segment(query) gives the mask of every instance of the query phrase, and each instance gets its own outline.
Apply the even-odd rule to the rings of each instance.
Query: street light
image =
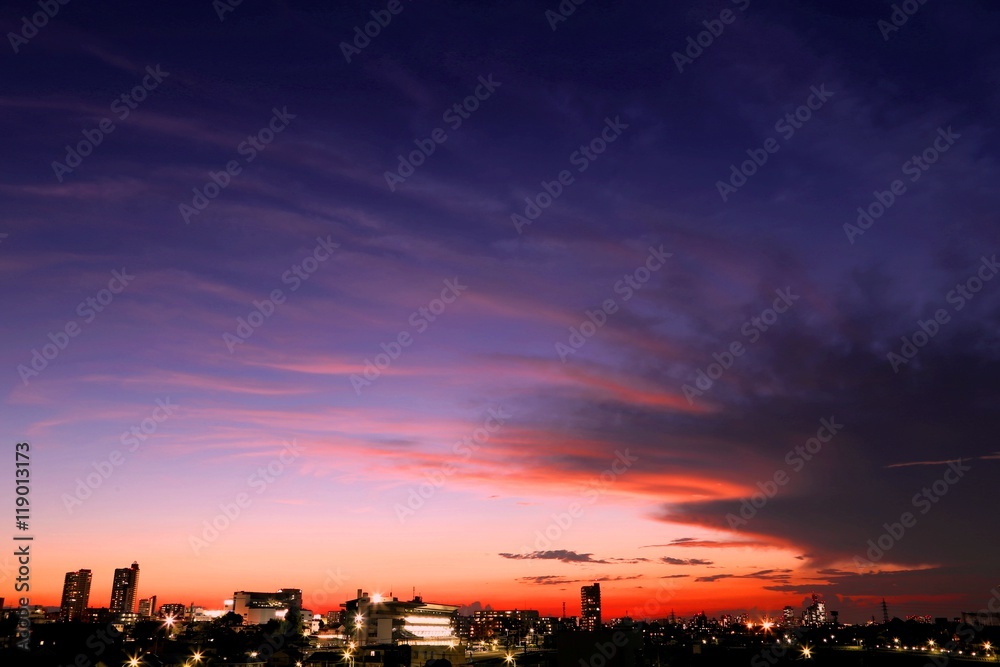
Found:
[[[810,659],[811,657],[811,649],[812,648],[807,645],[802,647],[801,651],[803,659]]]
[[[508,652],[505,656],[505,662],[512,667],[514,667],[515,663],[515,659],[513,655],[512,654]]]
[[[360,646],[364,644],[361,640],[361,634],[363,631],[364,616],[360,613],[357,613],[354,618],[355,622],[355,629],[358,635],[358,645]]]
[[[167,616],[164,622],[165,627],[167,631],[168,637],[172,637],[173,629],[175,624],[175,620],[173,616]]]

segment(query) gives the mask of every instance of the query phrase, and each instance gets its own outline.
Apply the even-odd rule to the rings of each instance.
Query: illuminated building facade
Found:
[[[538,610],[476,610],[473,615],[471,623],[470,636],[474,639],[487,642],[495,640],[502,643],[519,644],[532,634],[538,631],[540,616]]]
[[[136,598],[139,576],[139,567],[136,561],[128,568],[117,568],[114,573],[111,599],[109,608],[112,614],[135,613]]]
[[[803,614],[803,624],[815,626],[822,625],[827,622],[827,615],[825,602],[820,599],[818,595],[812,594],[812,604],[808,607]]]
[[[140,599],[138,607],[138,613],[141,618],[150,618],[154,617],[156,612],[157,596],[154,595],[149,598]]]
[[[79,621],[84,620],[89,602],[89,597],[92,578],[92,572],[88,569],[83,569],[75,572],[68,572],[65,576],[61,602],[61,619],[65,621]]]
[[[458,610],[457,606],[424,602],[419,595],[408,601],[401,601],[394,597],[388,598],[377,594],[371,596],[359,590],[357,599],[344,602],[348,639],[361,646],[370,645],[406,644],[412,646],[455,646],[460,640],[455,633],[453,619]]]
[[[301,589],[280,589],[276,592],[257,592],[239,591],[234,593],[233,600],[233,611],[243,617],[243,623],[247,625],[259,625],[264,624],[273,619],[282,620],[291,610],[299,614],[302,610],[302,594]]]
[[[601,616],[601,594],[599,582],[592,585],[581,587],[581,626],[584,631],[594,631],[600,629],[602,625]]]
[[[165,603],[160,608],[159,615],[164,618],[170,618],[179,619],[184,617],[187,612],[186,606],[182,603]]]

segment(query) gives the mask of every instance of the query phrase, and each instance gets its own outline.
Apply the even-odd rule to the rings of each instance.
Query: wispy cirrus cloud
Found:
[[[696,548],[749,548],[765,546],[769,543],[763,541],[751,540],[717,540],[692,538],[689,537],[685,538],[678,538],[668,543],[664,544],[643,545],[639,548],[656,548],[673,547]]]
[[[752,579],[770,581],[786,581],[792,576],[793,570],[787,569],[764,569],[753,573],[745,574],[722,573],[699,577],[694,581],[698,582],[709,583],[725,579]]]
[[[563,585],[583,583],[618,581],[627,581],[641,579],[645,577],[641,575],[606,576],[583,579],[572,579],[557,575],[542,575],[538,576],[532,576],[518,577],[517,581],[530,584],[547,586],[552,585]]]
[[[664,563],[674,565],[690,566],[691,565],[712,565],[715,563],[709,560],[696,558],[684,559],[672,557],[666,557],[666,556],[659,559]]]
[[[550,550],[548,551],[537,551],[524,554],[504,553],[498,554],[503,558],[515,560],[556,560],[568,563],[587,563],[608,564],[609,560],[593,559],[591,553],[578,553],[574,551],[564,550]]]

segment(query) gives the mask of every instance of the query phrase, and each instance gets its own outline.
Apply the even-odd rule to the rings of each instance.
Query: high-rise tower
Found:
[[[599,583],[594,583],[593,585],[581,587],[581,625],[584,630],[591,631],[600,629],[602,624],[601,617],[601,595]]]
[[[139,567],[136,561],[128,568],[117,568],[114,574],[113,585],[109,609],[113,614],[130,613],[135,612],[139,574]]]
[[[82,621],[88,606],[92,576],[91,569],[82,569],[75,572],[66,572],[61,602],[61,619],[65,621]]]

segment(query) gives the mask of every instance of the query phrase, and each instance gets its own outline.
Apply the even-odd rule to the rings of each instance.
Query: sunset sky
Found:
[[[579,613],[580,585],[601,581],[606,617],[800,609],[813,592],[850,623],[889,613],[949,616],[985,607],[999,581],[1000,513],[995,512],[1000,459],[1000,306],[997,137],[1000,7],[982,0],[924,4],[893,22],[891,2],[820,3],[696,0],[678,3],[592,2],[510,2],[328,2],[247,0],[226,10],[204,0],[141,7],[71,2],[33,33],[22,21],[39,7],[22,0],[0,10],[4,47],[0,113],[5,130],[0,187],[0,411],[8,482],[0,495],[14,536],[14,442],[31,444],[32,603],[57,605],[66,571],[93,569],[92,606],[108,606],[113,569],[140,563],[139,596],[217,608],[235,591],[300,587],[314,612],[335,608],[358,589],[459,605]],[[12,547],[0,559],[0,596],[15,599]]]

